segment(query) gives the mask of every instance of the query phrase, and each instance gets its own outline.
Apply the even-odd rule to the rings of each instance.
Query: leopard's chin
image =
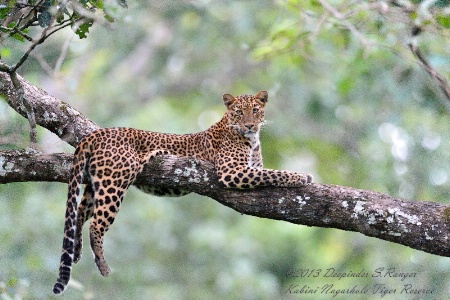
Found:
[[[256,136],[257,134],[257,132],[256,131],[248,130],[245,132],[241,132],[241,136],[242,134],[245,138],[249,138],[249,139]]]

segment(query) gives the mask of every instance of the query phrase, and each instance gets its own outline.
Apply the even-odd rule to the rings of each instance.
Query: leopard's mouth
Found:
[[[241,135],[248,138],[249,137],[256,135],[258,131],[258,126],[251,128],[250,129],[244,126],[229,124],[228,126],[232,127]]]
[[[253,129],[249,129],[245,127],[244,128],[240,128],[239,133],[245,137],[248,138],[256,135],[257,133],[257,129],[251,128]]]

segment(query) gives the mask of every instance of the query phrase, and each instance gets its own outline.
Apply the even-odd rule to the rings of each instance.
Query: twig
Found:
[[[85,8],[77,2],[71,1],[70,3],[73,10],[83,18],[89,20],[91,20],[96,23],[100,24],[109,28],[111,28],[111,23],[106,20],[107,19],[103,17],[95,13],[96,12]]]
[[[329,16],[329,12],[328,11],[321,15],[321,16],[316,27],[314,31],[309,37],[309,41],[313,41],[317,36],[319,33],[321,28],[325,21],[328,17]]]
[[[30,54],[38,44],[40,44],[45,41],[45,40],[48,36],[47,33],[48,31],[51,27],[53,23],[55,18],[53,17],[50,23],[50,25],[45,28],[42,33],[39,39],[35,40],[31,45],[27,51],[13,67],[12,65],[12,70],[10,71],[14,72],[23,64]]]
[[[24,38],[31,42],[33,39],[29,36],[27,35],[17,28],[17,26],[16,26],[12,28],[4,27],[5,26],[0,26],[0,29],[3,31],[7,31],[9,32],[9,36],[11,36],[15,34],[18,34]]]
[[[0,28],[2,31],[9,32],[9,36],[13,36],[14,34],[18,34],[29,41],[32,41],[32,38],[21,31],[23,30],[19,28],[19,27],[24,19],[25,17],[23,13],[19,18],[17,22],[14,26],[15,27],[9,28],[4,26],[0,26]]]
[[[435,69],[431,65],[417,44],[411,41],[408,45],[410,49],[413,54],[418,60],[423,69],[431,76],[434,81],[436,81],[439,86],[448,100],[450,101],[450,86],[446,78]]]
[[[52,67],[46,60],[42,54],[38,52],[34,52],[30,54],[37,60],[41,67],[49,76],[53,76],[54,72]]]
[[[20,81],[17,77],[17,73],[15,71],[11,71],[9,74],[14,87],[16,92],[16,98],[17,104],[24,106],[27,113],[27,118],[29,123],[30,129],[30,145],[32,149],[36,148],[37,142],[37,133],[35,116],[33,107],[28,101],[26,97],[24,97],[24,90],[22,85]]]
[[[35,9],[31,9],[27,12],[29,13],[23,18],[28,20],[20,29],[21,31],[27,28],[33,24],[33,22],[37,21],[37,10]],[[32,14],[34,14],[32,18],[30,18],[28,17]]]
[[[42,43],[50,36],[56,32],[72,24],[71,22],[63,23],[58,26],[54,26],[52,25],[55,21],[56,17],[56,13],[55,15],[50,22],[50,25],[45,28],[42,33],[40,37],[36,40],[34,40],[30,47],[29,47],[27,51],[20,59],[16,64],[11,67],[11,72],[15,72],[25,61],[29,56],[31,52],[35,49],[36,46]],[[78,18],[80,19],[75,20],[75,22],[80,20],[83,18]]]
[[[54,71],[54,75],[56,75],[58,74],[65,59],[67,55],[69,47],[74,36],[74,35],[72,32],[66,39],[61,50],[61,52],[55,64]]]
[[[36,123],[34,111],[33,107],[28,101],[26,97],[24,97],[25,92],[20,80],[17,76],[17,74],[13,69],[13,68],[7,65],[0,61],[0,71],[4,72],[8,74],[14,87],[13,97],[10,99],[15,102],[16,106],[22,105],[25,109],[29,123],[30,127],[30,144],[31,148],[35,148],[37,144],[37,136]]]
[[[329,12],[336,18],[340,20],[344,26],[350,30],[361,42],[364,46],[366,48],[367,48],[371,47],[374,43],[370,40],[366,39],[362,33],[352,24],[347,20],[345,16],[338,11],[325,0],[318,0],[319,3]]]
[[[10,67],[6,64],[0,61],[0,71],[8,73],[10,72]]]

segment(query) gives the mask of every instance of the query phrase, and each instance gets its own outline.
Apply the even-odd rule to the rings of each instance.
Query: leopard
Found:
[[[189,134],[181,134],[161,133],[131,128],[103,128],[95,130],[83,138],[76,148],[70,170],[64,227],[63,243],[59,269],[59,275],[53,288],[54,294],[60,294],[64,292],[69,282],[73,264],[79,262],[82,252],[82,231],[84,223],[92,218],[89,228],[90,245],[97,268],[103,276],[108,276],[111,271],[105,259],[103,246],[105,234],[113,223],[118,213],[124,197],[129,187],[147,164],[160,155],[174,155],[180,157],[191,157],[213,163],[220,185],[226,188],[249,189],[262,186],[297,187],[308,185],[314,180],[311,174],[263,168],[263,161],[260,142],[260,130],[265,121],[265,107],[268,101],[268,92],[261,91],[255,95],[244,94],[235,97],[230,94],[223,94],[223,101],[227,110],[222,119],[205,131]],[[179,196],[187,195],[189,191],[178,189],[167,190],[152,186],[136,185],[139,190],[156,195]],[[78,200],[82,187],[84,193],[78,206]],[[87,182],[83,187],[83,178]]]

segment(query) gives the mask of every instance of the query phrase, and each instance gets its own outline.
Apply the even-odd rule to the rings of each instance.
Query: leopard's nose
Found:
[[[248,123],[243,125],[250,130],[253,129],[254,125],[253,123]]]

